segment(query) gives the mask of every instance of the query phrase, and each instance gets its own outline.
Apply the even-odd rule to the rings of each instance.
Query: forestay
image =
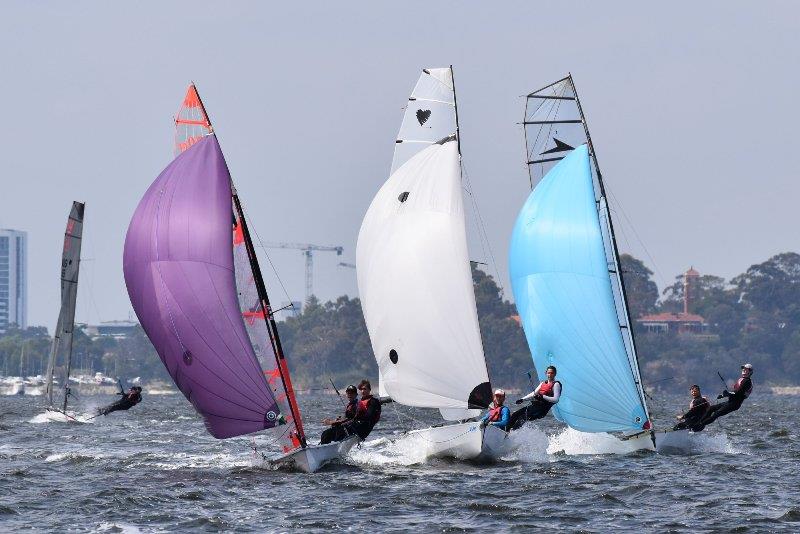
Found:
[[[452,88],[452,75],[449,69],[425,69],[414,90],[403,120],[390,178],[381,188],[367,211],[360,230],[357,247],[358,285],[365,319],[380,373],[381,391],[400,403],[413,406],[439,408],[446,419],[459,419],[478,413],[466,408],[485,408],[492,397],[479,329],[467,247]],[[415,140],[406,147],[406,140]]]
[[[54,333],[46,375],[46,399],[49,407],[54,407],[54,376],[58,367],[59,382],[64,389],[64,396],[61,409],[66,411],[71,361],[75,313],[78,283],[84,212],[85,205],[80,202],[73,202],[68,219],[64,236],[60,275],[61,281],[61,305],[57,323]],[[59,357],[63,354],[63,360]]]
[[[513,230],[510,249],[510,276],[516,304],[537,369],[542,379],[546,366],[555,365],[564,387],[560,401],[554,408],[555,416],[572,427],[584,431],[623,431],[649,429],[649,418],[642,394],[635,356],[628,353],[615,305],[615,298],[608,274],[616,263],[607,259],[595,195],[588,147],[584,144],[571,151],[550,170],[534,189],[520,212]]]

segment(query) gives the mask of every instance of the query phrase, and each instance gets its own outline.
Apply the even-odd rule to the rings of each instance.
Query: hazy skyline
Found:
[[[29,232],[29,324],[53,327],[58,314],[59,264],[64,227],[72,199],[86,201],[85,240],[76,321],[89,322],[126,318],[131,311],[122,275],[122,248],[129,219],[146,188],[172,159],[173,118],[189,81],[194,79],[208,109],[249,217],[262,240],[344,246],[344,256],[321,252],[315,256],[315,289],[321,300],[357,294],[354,270],[336,266],[341,261],[353,263],[360,222],[375,192],[387,178],[403,107],[421,68],[454,65],[465,164],[503,283],[507,287],[507,250],[512,224],[529,191],[521,125],[525,94],[573,72],[613,203],[620,248],[642,259],[653,270],[660,289],[692,264],[702,273],[731,277],[781,251],[800,251],[800,239],[795,231],[797,183],[791,146],[797,117],[800,6],[792,2],[671,4],[669,9],[635,3],[610,5],[556,2],[482,4],[470,2],[332,3],[293,4],[177,2],[136,4],[79,2],[61,3],[7,2],[0,20],[0,64],[3,70],[2,100],[0,226]],[[304,262],[300,251],[274,250],[269,253],[292,299],[303,300]],[[473,259],[486,261],[471,217],[467,222]],[[265,259],[262,264],[274,302],[286,300]]]

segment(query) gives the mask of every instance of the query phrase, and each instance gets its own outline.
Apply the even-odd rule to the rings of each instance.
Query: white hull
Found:
[[[342,457],[347,455],[351,448],[357,444],[361,439],[357,436],[351,436],[344,440],[324,445],[312,445],[292,452],[274,461],[275,464],[284,465],[290,465],[303,472],[308,473],[312,473],[317,471],[327,464]]]
[[[675,431],[662,431],[656,432],[656,450],[659,452],[689,452],[692,448],[692,437],[694,434],[687,429]]]
[[[492,462],[509,453],[513,450],[512,442],[508,433],[490,424],[484,431],[480,427],[480,422],[468,422],[428,428],[409,432],[408,436],[416,441],[423,450],[425,458],[453,458],[461,460],[473,460],[483,462]]]
[[[629,437],[625,437],[619,440],[625,444],[625,453],[641,450],[648,450],[653,451],[657,449],[655,448],[652,435],[650,431],[644,431]]]

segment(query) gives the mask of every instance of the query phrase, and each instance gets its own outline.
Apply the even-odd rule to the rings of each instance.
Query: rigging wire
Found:
[[[479,239],[483,253],[484,259],[491,259],[492,267],[494,271],[495,281],[499,288],[501,299],[504,297],[505,292],[502,280],[499,275],[500,274],[487,232],[485,223],[479,209],[476,197],[473,191],[473,187],[469,177],[469,174],[462,158],[461,164],[463,176],[468,188],[464,188],[467,192],[473,205],[473,210],[476,215],[475,222],[478,229]],[[486,252],[488,248],[488,258]],[[484,249],[484,240],[486,247]]]

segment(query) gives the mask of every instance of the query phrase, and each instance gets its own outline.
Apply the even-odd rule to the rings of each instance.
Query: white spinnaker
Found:
[[[397,140],[391,171],[393,173],[412,157],[429,146],[454,133],[456,128],[454,83],[451,69],[448,67],[424,69],[409,98]]]
[[[365,319],[380,372],[381,388],[397,402],[410,406],[444,408],[442,415],[450,420],[473,416],[476,410],[467,411],[470,396],[490,388],[480,334],[467,246],[457,144],[453,135],[448,141],[428,146],[414,155],[392,174],[373,200],[362,223],[357,244],[357,265],[358,285]]]

